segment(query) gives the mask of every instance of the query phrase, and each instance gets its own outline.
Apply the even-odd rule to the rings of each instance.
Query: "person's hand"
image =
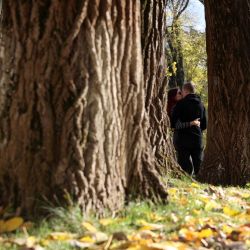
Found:
[[[200,127],[200,121],[199,120],[201,119],[198,118],[190,122],[191,127],[192,126],[195,126]]]

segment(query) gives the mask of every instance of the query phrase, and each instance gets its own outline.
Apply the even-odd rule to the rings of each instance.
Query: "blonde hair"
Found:
[[[184,84],[182,89],[184,89],[191,93],[195,93],[195,84],[191,82],[188,82]]]

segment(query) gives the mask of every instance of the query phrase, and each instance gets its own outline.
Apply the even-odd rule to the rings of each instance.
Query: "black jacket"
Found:
[[[177,103],[173,110],[171,121],[171,127],[174,128],[178,120],[181,122],[190,122],[198,118],[200,119],[200,127],[194,126],[180,130],[174,132],[176,133],[175,140],[175,146],[178,147],[193,148],[202,147],[202,130],[205,130],[207,126],[206,114],[204,105],[202,104],[200,99],[197,95],[193,94],[189,94],[184,98]]]

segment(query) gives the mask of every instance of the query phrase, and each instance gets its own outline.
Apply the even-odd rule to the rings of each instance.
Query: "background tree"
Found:
[[[50,201],[64,201],[64,194],[67,193],[82,206],[85,211],[94,210],[101,212],[103,208],[115,209],[121,207],[127,195],[133,195],[166,199],[167,195],[165,186],[160,182],[160,176],[156,170],[151,144],[148,135],[147,113],[145,107],[145,90],[152,86],[154,91],[159,90],[150,83],[145,87],[143,80],[140,19],[140,1],[116,1],[111,4],[107,1],[21,1],[3,1],[3,31],[5,45],[3,66],[4,72],[1,82],[1,96],[0,129],[1,133],[0,164],[0,176],[1,204],[10,203],[26,212],[34,211],[40,199],[45,197]],[[156,16],[164,6],[161,2],[151,1],[155,21],[162,22],[162,16]],[[150,68],[151,75],[158,74],[159,66]],[[149,95],[148,102],[157,102],[152,98],[158,94]],[[145,57],[149,60],[159,60],[155,56]],[[144,46],[144,55],[148,54],[148,50]],[[155,33],[154,39],[162,38]]]
[[[182,14],[188,6],[189,0],[168,0],[168,23],[170,23],[166,29],[167,37],[167,54],[168,64],[169,86],[171,87],[182,86],[184,83],[184,72],[183,57],[182,44],[180,36],[181,29],[180,22],[180,18]]]
[[[207,36],[208,68],[208,89],[209,95],[208,99],[209,107],[208,113],[209,117],[207,140],[207,145],[204,162],[200,175],[201,179],[208,182],[227,185],[243,185],[250,181],[250,99],[249,95],[250,87],[250,50],[249,46],[250,42],[250,17],[249,12],[250,0],[235,1],[233,0],[228,1],[224,0],[219,1],[218,0],[205,1]]]
[[[184,27],[181,35],[183,47],[183,53],[184,67],[185,77],[186,81],[191,81],[195,83],[196,87],[196,91],[198,95],[202,98],[203,103],[207,106],[207,101],[208,103],[207,96],[207,59],[206,48],[205,33],[195,29],[191,26],[189,27]]]

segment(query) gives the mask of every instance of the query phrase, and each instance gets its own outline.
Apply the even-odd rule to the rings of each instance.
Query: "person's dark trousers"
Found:
[[[182,169],[186,172],[191,175],[194,169],[194,174],[197,175],[199,171],[202,160],[202,148],[195,148],[191,149],[185,148],[178,148],[177,151],[177,156],[178,162]]]

